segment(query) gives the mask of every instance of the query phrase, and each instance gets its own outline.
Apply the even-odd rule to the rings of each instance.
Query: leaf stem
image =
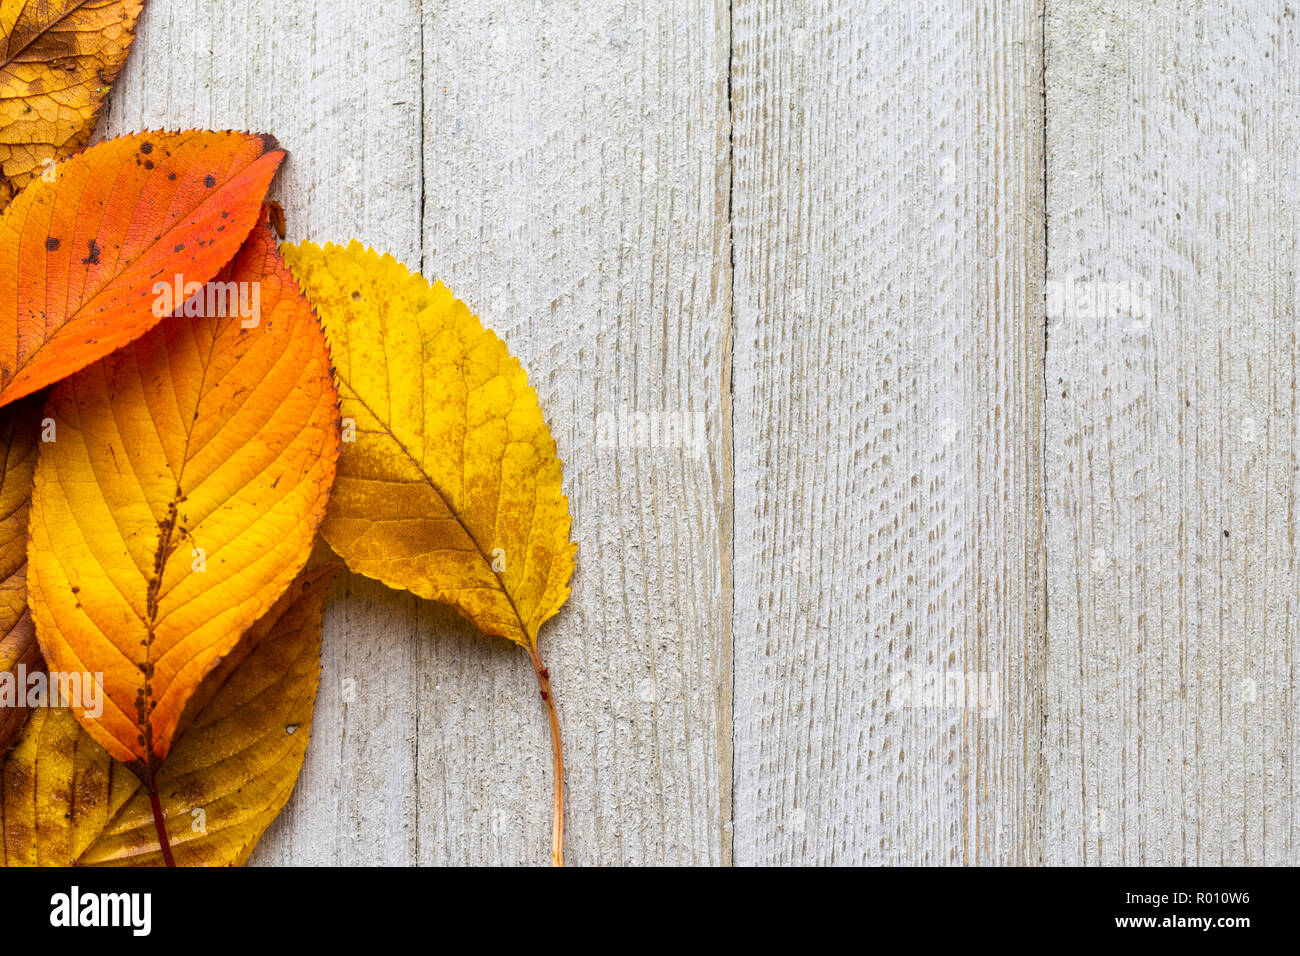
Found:
[[[560,728],[548,671],[535,648],[527,648],[528,653],[533,664],[549,721],[553,756],[554,804],[552,852],[553,866],[564,867],[563,850],[564,798],[564,767]]]
[[[166,867],[175,867],[175,863],[171,849],[163,812],[160,802],[155,776],[151,770],[148,776],[148,791],[152,808],[154,822]]]

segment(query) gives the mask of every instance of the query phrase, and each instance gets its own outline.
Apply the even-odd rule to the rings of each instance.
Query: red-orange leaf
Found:
[[[0,216],[0,406],[68,376],[151,330],[166,311],[155,308],[158,283],[206,283],[234,256],[258,216],[261,201],[284,154],[269,138],[234,132],[143,133],[104,142],[59,165],[54,182],[38,179],[23,190]]]

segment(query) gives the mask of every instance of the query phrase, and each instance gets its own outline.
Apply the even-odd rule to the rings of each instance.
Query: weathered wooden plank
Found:
[[[289,217],[290,238],[361,239],[446,282],[504,336],[530,372],[563,457],[580,550],[572,603],[541,635],[565,730],[569,773],[568,856],[576,863],[723,862],[729,850],[730,732],[728,336],[726,6],[697,0],[666,4],[418,3],[288,2],[271,7],[251,0],[177,0],[150,5],[105,125],[109,132],[160,126],[252,127],[272,131],[293,154],[275,191]],[[358,578],[339,583],[327,612],[323,673],[309,757],[294,797],[254,857],[260,863],[541,863],[549,860],[550,750],[534,677],[518,649],[474,636],[453,614]],[[619,434],[641,414],[656,431]]]
[[[579,864],[717,863],[726,859],[731,780],[729,591],[730,437],[727,419],[729,284],[727,245],[727,14],[723,0],[560,3],[479,0],[471,3],[425,3],[425,266],[489,319],[528,367],[563,456],[579,554],[572,605],[541,635],[566,737],[569,781],[568,857]],[[420,817],[421,857],[435,862],[548,860],[549,743],[533,674],[521,653],[469,636],[458,626],[432,626],[420,649],[425,687],[419,698],[421,804],[438,810]]]
[[[1042,588],[1040,508],[1043,204],[1040,4],[972,2],[863,5],[736,0],[734,7],[736,626],[736,862],[741,863],[958,863],[1035,861],[1041,852]],[[949,675],[962,675],[943,699],[926,700],[926,680],[945,688]]]
[[[272,130],[294,154],[276,189],[295,237],[362,239],[444,279],[505,336],[530,369],[563,454],[581,550],[573,604],[544,634],[569,745],[570,858],[583,863],[727,862],[732,853],[732,632],[736,656],[735,859],[740,862],[1295,862],[1296,452],[1297,33],[1282,8],[1049,5],[1046,22],[1048,177],[1043,199],[1040,8],[964,0],[939,11],[689,0],[660,5],[386,2],[359,18],[349,4],[176,1],[150,5],[104,124],[110,133],[150,127],[229,126]],[[515,649],[474,636],[448,612],[352,577],[339,583],[329,611],[314,740],[298,792],[256,856],[259,863],[543,862],[548,854],[548,743],[529,668]],[[731,594],[731,214],[735,241],[736,590]],[[1049,218],[1046,379],[1041,326],[1045,208]],[[728,144],[728,52],[736,139]],[[1040,503],[1046,501],[1046,598]]]
[[[1047,377],[1047,518],[1049,601],[1047,861],[1061,863],[1194,864],[1298,862],[1296,802],[1297,600],[1296,498],[1297,436],[1296,247],[1300,114],[1296,16],[1280,4],[1089,3],[1048,5],[1047,52],[1049,271]]]

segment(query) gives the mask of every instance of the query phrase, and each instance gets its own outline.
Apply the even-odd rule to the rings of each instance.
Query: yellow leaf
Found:
[[[318,683],[322,604],[331,576],[328,569],[303,574],[239,645],[245,655],[179,738],[156,778],[171,847],[179,865],[241,865],[290,796],[306,753]],[[163,861],[149,796],[139,778],[91,739],[67,708],[37,708],[0,771],[0,860],[6,865],[161,865]]]
[[[40,431],[42,399],[38,395],[0,409],[0,682],[5,682],[14,696],[12,700],[5,699],[5,685],[0,683],[0,757],[6,752],[25,723],[27,715],[22,674],[40,671],[42,664],[27,603],[26,572],[26,542],[28,513]]]
[[[284,256],[320,316],[330,342],[343,414],[343,439],[337,479],[321,534],[353,571],[424,597],[453,605],[485,634],[502,636],[535,651],[539,627],[557,612],[568,596],[576,546],[569,541],[570,517],[555,446],[525,372],[499,339],[442,285],[412,274],[393,259],[352,243],[348,246],[285,245]]]
[[[439,282],[432,285],[394,260],[352,242],[347,246],[285,245],[284,257],[319,314],[331,346],[343,417],[338,475],[321,535],[353,571],[454,607],[485,634],[505,637],[525,648],[534,667],[550,725],[554,769],[553,862],[563,865],[563,760],[559,724],[549,676],[537,649],[538,630],[567,600],[576,547],[569,539],[571,521],[555,446],[525,372],[506,346]]]
[[[276,251],[265,214],[236,259],[200,297],[215,315],[210,290],[224,288],[231,299],[224,318],[170,316],[144,337],[56,386],[46,406],[57,440],[42,445],[35,478],[29,550],[31,606],[42,651],[51,672],[101,674],[108,701],[97,718],[74,701],[72,710],[92,737],[112,755],[146,777],[165,758],[186,704],[206,675],[286,588],[308,558],[333,480],[339,439],[337,402],[323,333]]]
[[[125,62],[143,0],[0,0],[0,210],[22,186],[39,175],[58,175],[51,165],[84,147],[93,131],[105,94]]]

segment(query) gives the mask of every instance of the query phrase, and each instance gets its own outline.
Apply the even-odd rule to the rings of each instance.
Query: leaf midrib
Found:
[[[360,395],[350,379],[338,372],[339,381],[346,385],[352,394],[350,399],[357,402],[381,428],[383,432],[397,446],[443,503],[449,513],[456,521],[474,545],[479,557],[494,577],[518,622],[521,633],[528,642],[532,639],[511,593],[501,576],[493,567],[482,544],[450,501],[449,497],[427,472],[423,464],[394,433],[390,424],[380,417]]]
[[[144,649],[144,663],[147,668],[150,664],[162,584],[168,561],[175,550],[171,547],[179,517],[179,510],[184,496],[183,483],[186,467],[190,460],[190,448],[194,432],[194,422],[197,418],[206,390],[208,377],[215,351],[217,336],[213,335],[210,340],[207,357],[202,363],[202,374],[195,393],[194,415],[187,420],[187,431],[172,499],[168,506],[169,521],[164,534],[160,531],[156,552],[155,570],[146,583],[146,623],[147,639]],[[146,760],[151,772],[155,771],[152,734],[152,706],[146,715],[147,726],[140,728],[147,738]],[[144,681],[145,687],[151,687],[152,675],[148,674]],[[154,700],[145,694],[146,704],[153,704]],[[168,369],[172,373],[169,354]],[[172,316],[160,320],[166,323]],[[153,592],[151,608],[149,594]]]
[[[71,6],[57,19],[38,32],[24,45],[2,62],[0,62],[0,70],[6,69],[29,48],[50,33],[64,21],[87,5],[91,0],[78,0],[78,2]],[[31,4],[24,4],[23,10],[24,14],[29,8]],[[19,18],[21,21],[22,13]]]

